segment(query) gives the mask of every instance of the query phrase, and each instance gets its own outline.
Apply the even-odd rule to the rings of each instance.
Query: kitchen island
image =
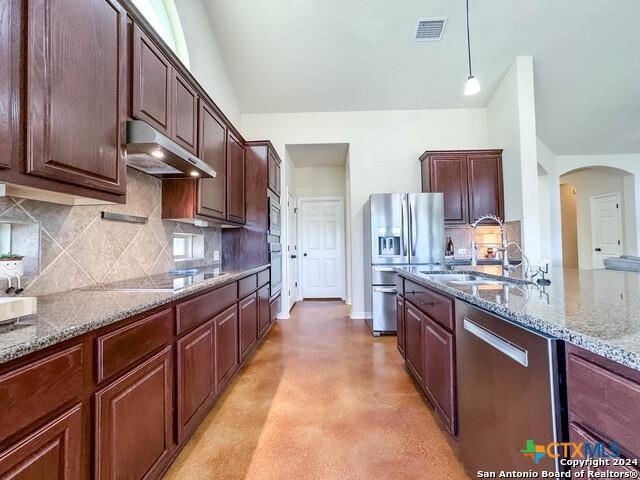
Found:
[[[459,441],[465,464],[475,473],[479,464],[514,466],[522,462],[522,457],[512,444],[523,442],[538,431],[536,442],[570,441],[576,444],[602,445],[601,454],[621,459],[617,465],[585,466],[591,472],[624,472],[637,476],[637,459],[640,454],[640,437],[636,427],[640,422],[640,359],[639,274],[600,270],[552,269],[551,285],[543,286],[523,280],[521,271],[505,278],[501,267],[485,266],[398,267],[398,348],[405,360],[407,368],[434,407],[444,426]],[[568,467],[548,457],[540,464],[562,471]],[[499,440],[506,440],[497,459],[485,444],[495,449]],[[501,434],[496,438],[480,438],[478,433],[495,431]],[[537,429],[544,424],[548,426],[545,435]]]

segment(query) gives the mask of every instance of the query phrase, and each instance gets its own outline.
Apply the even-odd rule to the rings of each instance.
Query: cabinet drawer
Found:
[[[0,454],[0,479],[47,479],[70,480],[82,478],[82,406],[78,404],[60,416]]]
[[[171,340],[172,314],[171,310],[167,309],[104,335],[99,336],[96,340],[97,344],[97,364],[96,381],[99,383],[120,373],[133,366],[141,360],[163,347]]]
[[[257,280],[257,276],[255,274],[244,278],[238,281],[238,297],[241,298],[256,290],[258,285]]]
[[[215,316],[237,300],[237,286],[235,282],[192,299],[179,303],[176,307],[176,314],[177,334],[179,335],[194,328]]]
[[[83,374],[84,350],[82,345],[77,345],[29,364],[0,377],[0,403],[2,410],[0,417],[0,438],[3,439],[15,433],[80,396],[83,386]]]
[[[269,283],[270,277],[270,273],[269,269],[263,271],[258,273],[258,287],[261,287],[266,284]]]
[[[640,384],[636,383],[575,355],[569,353],[567,364],[567,382],[570,419],[584,425],[605,441],[615,441],[625,453],[634,458],[640,456],[640,434],[635,426],[640,425]]]
[[[454,304],[451,299],[428,288],[405,279],[404,287],[405,297],[411,301],[417,307],[431,318],[439,323],[451,331],[455,329],[454,316]]]

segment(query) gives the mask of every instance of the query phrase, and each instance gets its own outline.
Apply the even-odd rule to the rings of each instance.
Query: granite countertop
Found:
[[[38,297],[37,314],[24,317],[14,324],[0,326],[0,364],[119,321],[215,286],[225,284],[262,270],[270,265],[266,264],[257,266],[222,268],[221,274],[176,291],[112,291],[107,288],[87,290],[74,290]],[[155,276],[139,279],[141,284],[145,284]],[[200,271],[208,272],[207,267]]]
[[[502,317],[532,329],[569,342],[631,368],[640,371],[640,274],[606,270],[583,270],[564,268],[553,268],[550,273],[551,285],[543,287],[528,282],[506,287],[500,286],[483,287],[451,284],[426,275],[438,273],[471,273],[496,277],[502,276],[502,268],[493,266],[464,267],[446,266],[413,266],[409,267],[398,267],[397,271],[403,276],[421,283],[494,313]],[[512,274],[510,278],[523,280],[521,274]]]

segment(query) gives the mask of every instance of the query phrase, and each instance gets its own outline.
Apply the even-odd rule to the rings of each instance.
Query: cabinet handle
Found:
[[[423,306],[428,306],[432,307],[436,305],[437,302],[433,301],[427,302],[423,302],[415,298],[415,302]],[[417,292],[414,290],[415,291],[405,292],[408,295],[412,295],[416,296],[417,295],[424,294],[424,292]]]

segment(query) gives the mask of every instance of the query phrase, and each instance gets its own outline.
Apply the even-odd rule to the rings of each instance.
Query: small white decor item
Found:
[[[37,297],[0,297],[0,325],[12,322],[21,317],[37,313]]]
[[[21,286],[21,277],[24,272],[23,267],[22,256],[11,254],[2,254],[0,257],[0,278],[6,279],[8,283],[8,287],[5,292],[8,294],[14,293],[19,295],[23,290]],[[17,288],[13,286],[14,278]]]

